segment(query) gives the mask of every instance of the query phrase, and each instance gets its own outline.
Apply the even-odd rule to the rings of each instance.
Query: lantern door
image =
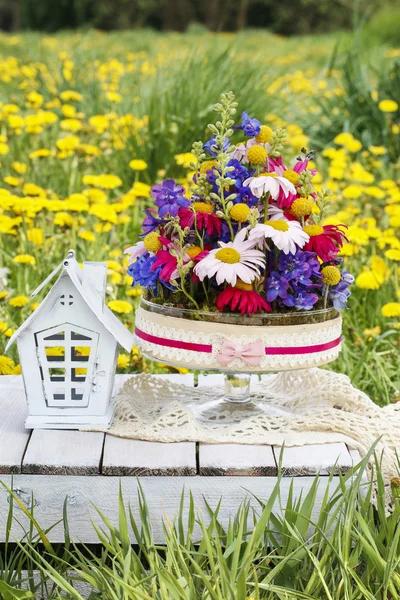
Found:
[[[48,407],[61,408],[79,408],[88,406],[97,357],[99,334],[93,331],[68,323],[35,333],[37,353],[46,403]]]

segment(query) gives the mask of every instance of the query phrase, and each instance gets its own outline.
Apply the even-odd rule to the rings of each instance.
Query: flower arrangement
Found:
[[[338,309],[345,307],[353,277],[349,272],[340,268],[343,260],[337,255],[346,239],[346,225],[323,225],[329,209],[330,190],[316,190],[312,182],[316,172],[309,164],[315,154],[304,149],[291,165],[283,156],[287,135],[284,129],[273,129],[243,112],[240,126],[233,123],[237,105],[233,93],[223,94],[214,110],[220,115],[216,123],[207,125],[212,137],[206,143],[195,142],[192,149],[194,174],[192,188],[187,194],[184,187],[170,178],[154,186],[151,191],[155,206],[145,210],[141,240],[125,251],[129,256],[128,272],[134,282],[146,288],[147,299],[161,304],[197,310],[246,314],[313,310],[331,307]]]

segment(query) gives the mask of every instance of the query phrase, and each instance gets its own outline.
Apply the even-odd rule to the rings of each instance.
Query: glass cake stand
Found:
[[[222,382],[210,376],[210,381],[202,378],[201,385],[194,388],[193,401],[186,405],[198,420],[216,423],[238,423],[251,416],[265,414],[286,416],[291,412],[284,407],[289,395],[285,392],[285,374],[292,371],[314,367],[329,363],[339,355],[341,340],[341,316],[332,308],[309,311],[242,316],[237,314],[197,311],[153,303],[143,298],[136,314],[135,335],[137,346],[147,358],[172,366],[210,373],[217,371],[224,374],[223,391],[220,386]],[[256,393],[251,393],[251,383],[258,383]]]

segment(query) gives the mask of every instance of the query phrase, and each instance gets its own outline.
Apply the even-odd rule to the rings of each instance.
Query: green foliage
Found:
[[[399,25],[400,21],[400,4],[397,0],[391,2],[387,3],[375,13],[373,17],[365,27],[363,32],[363,36],[368,43],[393,45],[393,47],[400,46],[400,29]]]
[[[379,461],[375,459],[375,484],[367,479],[367,463],[372,455],[372,448],[370,454],[348,474],[339,478],[339,485],[330,475],[321,506],[317,506],[316,499],[321,480],[316,476],[306,493],[296,497],[292,482],[285,501],[281,497],[281,477],[267,500],[255,499],[260,509],[254,510],[247,499],[224,527],[220,519],[220,503],[215,508],[206,504],[206,516],[199,513],[190,494],[182,496],[179,512],[174,522],[164,521],[164,545],[155,545],[147,504],[140,486],[135,506],[136,520],[132,507],[126,507],[121,488],[119,499],[119,521],[117,526],[98,510],[101,526],[93,525],[98,535],[101,551],[97,552],[68,540],[62,553],[56,552],[49,543],[46,552],[40,551],[34,541],[47,535],[32,518],[30,535],[19,543],[13,556],[26,557],[31,580],[33,569],[40,569],[40,582],[31,588],[31,592],[46,589],[49,598],[63,597],[72,600],[83,600],[76,585],[84,583],[92,589],[90,599],[159,600],[244,600],[248,598],[273,600],[296,599],[365,600],[395,600],[400,594],[399,542],[400,538],[400,502],[394,499],[392,514],[387,514],[385,506],[385,484],[379,468]],[[33,597],[20,591],[27,586],[21,579],[7,580],[2,570],[0,577],[0,587],[17,600]],[[375,494],[375,506],[370,502]]]

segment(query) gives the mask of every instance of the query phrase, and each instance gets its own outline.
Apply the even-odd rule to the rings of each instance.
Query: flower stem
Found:
[[[265,197],[264,204],[264,223],[266,223],[268,219],[268,209],[269,203],[270,193],[268,192]]]
[[[326,287],[324,295],[324,309],[328,308],[327,307],[327,303],[329,290],[329,285],[326,284]]]

